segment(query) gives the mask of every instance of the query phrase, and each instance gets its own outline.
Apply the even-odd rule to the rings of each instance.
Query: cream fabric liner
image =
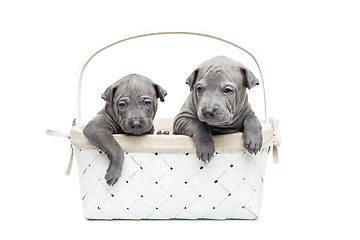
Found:
[[[195,152],[195,144],[192,138],[184,135],[172,135],[172,119],[154,119],[154,126],[155,130],[153,135],[146,135],[136,136],[124,134],[116,134],[114,136],[125,152],[155,152],[178,153]],[[243,144],[243,134],[239,132],[239,133],[216,135],[213,136],[216,151],[223,153],[245,151]],[[79,148],[96,149],[96,147],[89,142],[82,132],[84,126],[73,126],[70,135],[71,144]],[[270,146],[274,144],[274,131],[271,124],[262,122],[263,144],[262,149],[266,149]],[[159,130],[163,131],[167,130],[171,133],[168,135],[158,135],[156,134]]]

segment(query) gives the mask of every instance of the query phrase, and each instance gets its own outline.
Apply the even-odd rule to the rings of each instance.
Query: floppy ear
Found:
[[[161,99],[159,100],[162,102],[166,101],[164,99],[164,98],[167,94],[166,90],[165,90],[159,85],[155,83],[153,83],[153,85],[155,89],[156,93],[156,97]]]
[[[186,84],[190,86],[190,91],[194,90],[193,89],[193,87],[197,78],[198,73],[198,69],[194,70],[188,78],[187,77]]]
[[[241,67],[240,70],[243,76],[243,82],[244,86],[250,89],[255,86],[258,85],[259,85],[259,80],[255,77],[251,71],[246,68]]]
[[[106,102],[110,103],[112,100],[117,89],[117,85],[112,85],[108,87],[102,95],[101,98],[105,100]]]

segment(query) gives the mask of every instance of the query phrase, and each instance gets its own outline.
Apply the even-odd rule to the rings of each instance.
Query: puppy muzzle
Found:
[[[223,110],[221,110],[218,106],[214,105],[216,106],[208,107],[209,106],[201,108],[201,111],[198,112],[199,121],[207,123],[211,125],[221,125],[228,124],[232,119],[232,115]]]
[[[131,118],[124,121],[124,123],[123,130],[127,133],[135,135],[138,135],[143,134],[149,131],[152,127],[152,123],[150,119],[142,118]]]
[[[207,119],[211,119],[215,117],[216,117],[216,116],[218,113],[219,107],[217,106],[213,106],[215,107],[206,107],[202,109],[202,113],[205,117]]]

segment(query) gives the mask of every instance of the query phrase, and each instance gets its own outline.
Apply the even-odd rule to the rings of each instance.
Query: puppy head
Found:
[[[246,68],[238,62],[229,58],[223,56],[219,56],[209,60],[200,65],[188,78],[185,82],[189,85],[193,95],[193,97],[199,120],[213,126],[228,125],[232,123],[238,118],[241,111],[247,104],[247,99],[246,88],[250,89],[259,84],[258,79]]]
[[[105,108],[107,112],[120,127],[127,133],[137,135],[145,133],[151,130],[153,126],[153,119],[157,110],[157,99],[159,98],[163,102],[167,92],[162,87],[143,76],[135,74],[131,74],[121,79],[107,88],[105,92],[102,94],[102,98],[106,101],[106,106]]]

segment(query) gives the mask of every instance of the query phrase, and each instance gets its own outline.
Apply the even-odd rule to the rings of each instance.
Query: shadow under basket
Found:
[[[114,186],[109,186],[104,178],[109,162],[107,155],[96,149],[83,135],[81,126],[73,126],[70,139],[77,161],[81,192],[81,199],[84,215],[88,219],[234,219],[257,219],[260,211],[264,180],[264,176],[267,159],[274,142],[274,129],[270,123],[262,123],[263,133],[263,146],[260,152],[255,155],[247,152],[243,147],[243,133],[217,135],[213,137],[216,151],[214,157],[206,164],[196,157],[194,140],[188,136],[172,134],[172,119],[155,119],[154,124],[155,129],[154,134],[139,136],[123,135],[114,135],[115,139],[120,143],[125,153],[125,158],[120,178]],[[157,135],[158,130],[165,131],[170,131],[170,135]]]

